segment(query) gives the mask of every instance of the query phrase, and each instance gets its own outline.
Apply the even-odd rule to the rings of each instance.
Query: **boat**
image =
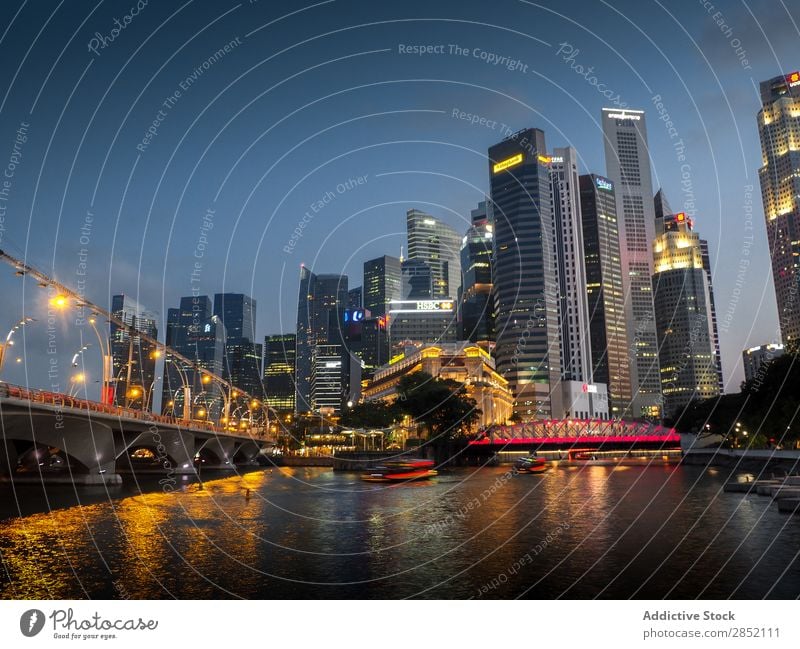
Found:
[[[515,461],[514,467],[517,473],[542,473],[548,469],[548,465],[545,459],[535,456],[529,456],[520,458]]]
[[[367,468],[361,475],[362,480],[373,482],[396,482],[427,479],[437,476],[437,471],[433,468],[434,462],[430,460],[412,458],[387,462],[382,465]]]

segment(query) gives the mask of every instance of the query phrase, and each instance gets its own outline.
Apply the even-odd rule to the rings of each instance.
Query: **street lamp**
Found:
[[[69,378],[72,385],[69,392],[69,396],[72,397],[77,396],[79,390],[85,383],[86,378],[84,373],[78,373]]]
[[[4,343],[0,343],[0,371],[2,371],[3,364],[4,364],[6,348],[14,345],[13,334],[26,324],[31,322],[35,322],[35,318],[23,317],[20,321],[9,330]],[[17,362],[21,362],[19,359]]]
[[[150,408],[153,391],[156,383],[163,378],[160,376],[154,379],[150,385],[148,392],[147,398],[144,405],[144,410],[148,410]]]

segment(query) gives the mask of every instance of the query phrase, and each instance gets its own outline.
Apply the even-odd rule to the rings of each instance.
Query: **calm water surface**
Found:
[[[670,465],[558,467],[542,475],[508,475],[508,467],[453,470],[430,482],[388,486],[362,483],[356,474],[313,468],[268,469],[206,482],[204,490],[187,482],[175,492],[118,490],[50,488],[47,496],[54,511],[14,517],[19,501],[26,512],[45,504],[45,497],[37,487],[3,487],[0,496],[1,595],[6,598],[395,598],[407,597],[650,598],[797,598],[800,594],[800,517],[780,514],[768,498],[721,492],[728,476],[719,469]]]

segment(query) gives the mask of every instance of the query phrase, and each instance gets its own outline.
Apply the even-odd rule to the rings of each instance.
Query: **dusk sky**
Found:
[[[742,348],[780,340],[757,171],[761,158],[756,121],[759,82],[800,68],[797,46],[800,6],[771,0],[740,1],[486,2],[239,2],[80,2],[3,2],[0,49],[5,71],[0,96],[0,163],[9,181],[0,247],[75,288],[85,279],[86,297],[107,308],[113,294],[127,293],[158,315],[161,339],[167,310],[196,287],[203,296],[223,291],[248,293],[258,301],[257,335],[294,331],[300,262],[321,273],[347,273],[351,287],[360,285],[363,261],[384,254],[398,255],[405,244],[405,211],[419,207],[465,232],[470,212],[488,191],[487,148],[513,131],[532,126],[545,130],[548,149],[570,145],[577,148],[583,172],[605,173],[600,108],[622,105],[646,111],[655,188],[663,187],[674,210],[694,213],[696,228],[710,242],[726,391],[739,390]],[[24,314],[38,319],[19,339],[1,377],[10,382],[48,388],[46,292],[4,267],[0,275],[4,322],[7,329]],[[58,355],[64,368],[80,345],[81,330],[67,314],[57,324]],[[655,105],[658,95],[675,128],[671,136]],[[307,212],[313,216],[292,248],[292,233]],[[88,373],[101,371],[95,348],[89,348]],[[454,116],[454,110],[477,116],[478,124]],[[414,46],[434,46],[420,55],[407,51]],[[95,343],[92,331],[83,329],[84,342]],[[81,249],[85,249],[85,276],[81,276]]]

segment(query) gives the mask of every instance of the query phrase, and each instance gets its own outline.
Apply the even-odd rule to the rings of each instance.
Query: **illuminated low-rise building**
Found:
[[[512,416],[513,398],[506,380],[496,371],[494,361],[486,351],[474,343],[460,342],[447,344],[429,345],[392,359],[390,364],[376,371],[371,380],[363,390],[363,396],[367,401],[382,400],[393,402],[397,397],[397,387],[402,377],[417,372],[424,372],[441,379],[451,379],[465,385],[468,396],[476,401],[481,414],[476,426],[484,427],[497,423],[504,423]]]

